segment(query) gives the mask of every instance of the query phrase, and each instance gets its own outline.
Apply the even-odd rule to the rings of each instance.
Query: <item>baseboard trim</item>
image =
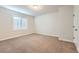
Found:
[[[76,47],[79,54],[79,46],[78,46],[75,44]]]
[[[77,49],[77,50],[79,54],[79,41],[75,40],[73,41]]]
[[[33,33],[30,33],[26,34],[17,35],[13,36],[15,35],[4,38],[0,38],[0,41],[8,40],[14,38],[21,37],[19,36],[29,35]]]
[[[54,36],[59,38],[59,40],[63,41],[72,42],[73,42],[73,41],[63,38],[62,38],[58,35],[52,35],[41,33],[36,33],[39,34],[50,36]]]
[[[66,39],[59,37],[59,40],[63,41],[72,42],[73,42],[73,41]]]
[[[52,35],[41,33],[35,33],[38,34],[49,36],[51,36],[60,37],[57,35]]]

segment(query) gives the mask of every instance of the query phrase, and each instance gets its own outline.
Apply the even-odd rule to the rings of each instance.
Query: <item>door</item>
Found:
[[[73,29],[74,31],[74,37],[73,37],[75,41],[77,41],[79,44],[79,6],[74,6],[74,15],[73,13],[74,21]]]

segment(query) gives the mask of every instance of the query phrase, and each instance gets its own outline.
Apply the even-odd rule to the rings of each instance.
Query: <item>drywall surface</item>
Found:
[[[59,8],[59,10],[57,12],[45,14],[44,15],[36,16],[35,19],[36,33],[44,34],[47,35],[56,36],[60,38],[61,40],[70,41],[72,42],[73,40],[73,27],[72,29],[73,23],[73,7],[71,6],[66,6]]]
[[[63,38],[65,40],[69,41],[73,41],[73,6],[65,6],[59,9],[59,13],[60,25],[60,34],[61,32],[60,37]]]
[[[20,36],[29,34],[34,33],[34,17],[23,14],[12,11],[7,9],[3,8],[0,7],[0,40],[3,40],[11,38]],[[28,28],[24,30],[18,30],[14,31],[13,28],[13,17],[16,16],[20,16],[26,18],[26,19],[28,22]]]
[[[57,12],[55,13],[51,13],[39,16],[38,15],[35,19],[36,31],[36,33],[45,34],[45,35],[58,36],[59,35],[59,31],[58,18],[58,13]]]

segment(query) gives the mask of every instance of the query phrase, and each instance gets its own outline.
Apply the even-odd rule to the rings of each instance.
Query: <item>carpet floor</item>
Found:
[[[76,53],[77,51],[75,46],[74,43],[62,41],[58,40],[58,37],[46,36],[47,35],[35,34],[29,34],[31,35],[27,35],[19,37],[6,40],[0,42],[0,53]]]

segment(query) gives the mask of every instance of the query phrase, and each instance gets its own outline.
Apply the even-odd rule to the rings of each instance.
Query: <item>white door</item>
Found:
[[[79,41],[79,6],[74,6],[74,16],[73,14],[74,18],[74,27],[73,25],[74,31],[74,40]]]

